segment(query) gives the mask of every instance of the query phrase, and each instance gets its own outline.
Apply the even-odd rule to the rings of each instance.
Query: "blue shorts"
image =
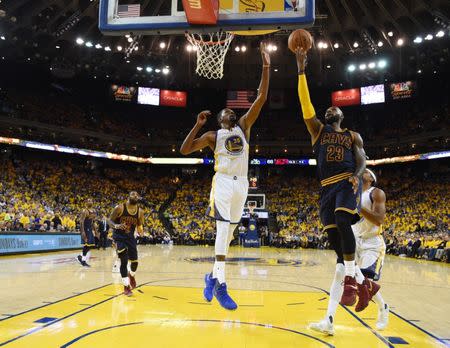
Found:
[[[132,233],[123,233],[115,231],[113,233],[113,239],[116,245],[116,249],[118,254],[122,253],[123,251],[127,250],[129,260],[132,262],[137,261],[138,257],[137,248],[137,244],[136,239]]]
[[[358,191],[355,195],[352,185],[346,178],[334,184],[322,187],[320,194],[320,218],[325,230],[327,229],[336,227],[335,214],[338,211],[344,211],[351,214],[355,217],[352,222],[353,224],[359,221],[360,216],[362,185],[362,181],[360,180]]]
[[[87,242],[84,241],[82,237],[81,245],[82,243],[84,246],[93,247],[95,246],[95,238],[94,234],[92,230],[85,230],[86,238],[87,238]]]

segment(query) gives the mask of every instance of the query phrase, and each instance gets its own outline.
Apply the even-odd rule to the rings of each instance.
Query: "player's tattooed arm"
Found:
[[[136,229],[138,233],[142,238],[143,234],[144,216],[144,213],[142,209],[140,209],[139,212],[138,221],[138,225],[137,223]]]
[[[113,210],[110,216],[107,220],[108,225],[113,228],[116,229],[121,229],[126,227],[122,224],[116,224],[114,221],[123,214],[123,206],[122,204],[118,204]]]
[[[296,57],[298,69],[298,93],[303,115],[304,121],[311,136],[313,144],[316,141],[322,130],[323,126],[322,122],[317,118],[315,110],[312,104],[310,99],[309,90],[306,78],[305,72],[307,60],[307,51],[300,47],[298,47],[296,51]]]
[[[360,183],[360,179],[366,168],[366,154],[363,146],[363,142],[362,138],[359,133],[352,132],[353,138],[353,148],[356,164],[356,168],[354,173],[349,179],[353,186],[353,189],[356,194]]]
[[[199,113],[197,117],[197,121],[192,129],[185,139],[180,149],[180,154],[186,155],[200,150],[204,148],[209,147],[214,151],[216,136],[216,132],[210,131],[205,133],[201,136],[197,138],[196,137],[201,128],[206,124],[207,118],[211,113],[208,109]]]
[[[84,226],[84,223],[87,213],[85,209],[83,209],[80,216],[80,230],[81,236],[85,243],[87,243],[87,239]]]
[[[260,45],[260,49],[262,60],[262,72],[261,79],[258,91],[257,97],[248,111],[244,116],[239,119],[239,124],[244,131],[248,131],[256,121],[259,116],[263,106],[267,100],[268,92],[269,88],[270,72],[270,68],[271,62],[269,52],[267,46],[263,41]]]
[[[372,193],[372,197],[373,201],[372,210],[369,210],[363,207],[362,206],[361,212],[364,218],[365,218],[375,225],[379,226],[383,224],[385,219],[386,213],[386,206],[385,208],[386,197],[385,193],[382,189],[375,188]],[[375,235],[373,236],[377,235],[378,231]]]

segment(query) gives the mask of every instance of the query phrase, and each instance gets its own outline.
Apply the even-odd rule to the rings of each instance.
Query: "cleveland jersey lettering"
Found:
[[[317,157],[318,175],[321,182],[322,186],[326,186],[350,177],[355,170],[356,164],[353,148],[353,136],[351,131],[345,129],[341,132],[335,131],[331,125],[325,125],[322,130],[317,140],[313,146],[314,151]]]

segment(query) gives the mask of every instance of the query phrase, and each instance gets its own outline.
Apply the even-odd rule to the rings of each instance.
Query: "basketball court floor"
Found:
[[[273,347],[450,347],[450,267],[444,264],[387,256],[381,283],[383,295],[392,308],[388,330],[378,332],[374,329],[377,312],[373,303],[361,314],[340,306],[336,319],[336,336],[328,337],[309,330],[307,325],[324,317],[328,298],[327,291],[334,269],[334,255],[331,251],[274,249],[270,248],[252,249],[232,248],[227,270],[229,290],[240,307],[234,313],[222,309],[215,300],[207,304],[202,297],[203,275],[210,270],[213,251],[212,247],[142,246],[139,250],[141,258],[137,276],[138,286],[131,298],[123,296],[119,275],[111,273],[112,251],[93,251],[91,259],[92,269],[82,268],[75,259],[77,252],[68,252],[2,257],[0,261],[0,346],[13,347],[212,347],[254,348]]]

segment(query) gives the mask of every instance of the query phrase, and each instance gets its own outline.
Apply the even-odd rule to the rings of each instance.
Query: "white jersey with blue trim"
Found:
[[[382,231],[382,225],[378,226],[365,218],[361,217],[360,221],[354,225],[353,224],[352,228],[356,238],[370,238],[377,235],[381,235]],[[372,211],[373,202],[372,197],[372,193],[375,189],[375,187],[370,187],[367,191],[362,192],[361,203],[361,207],[367,210]]]
[[[215,166],[214,168],[217,173],[234,176],[245,177],[248,175],[249,149],[249,145],[242,129],[238,126],[228,129],[221,129],[217,131],[215,149],[214,153],[215,159]]]

